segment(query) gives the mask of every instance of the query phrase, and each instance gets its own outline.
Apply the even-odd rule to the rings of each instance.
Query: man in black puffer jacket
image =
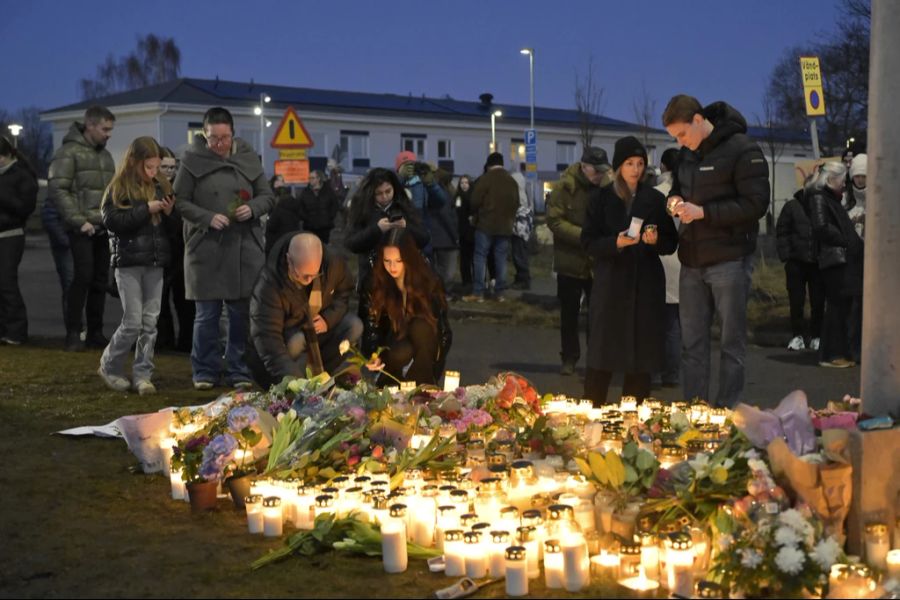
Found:
[[[792,338],[787,347],[790,350],[819,349],[825,302],[825,289],[818,266],[807,200],[802,189],[796,192],[793,199],[788,201],[782,209],[776,224],[777,250],[779,258],[784,264],[786,279],[786,287],[789,297]],[[804,310],[806,299],[807,287],[809,291],[810,307],[809,346],[804,341]]]
[[[257,382],[264,388],[281,381],[285,376],[305,377],[303,356],[308,348],[307,331],[314,329],[325,369],[332,370],[341,363],[340,343],[346,340],[355,345],[363,333],[363,324],[359,318],[348,312],[349,297],[355,285],[343,256],[325,251],[320,239],[315,234],[294,232],[283,236],[274,244],[266,265],[256,282],[250,302],[250,333],[253,344],[245,357]]]
[[[683,344],[682,361],[684,398],[710,399],[710,329],[715,311],[721,322],[721,354],[719,383],[715,405],[732,407],[739,402],[744,384],[744,360],[746,348],[746,308],[759,222],[768,208],[769,194],[768,165],[758,145],[747,134],[746,121],[734,108],[721,101],[703,108],[696,98],[680,94],[671,99],[663,115],[663,123],[667,130],[683,147],[668,202],[671,212],[682,220],[678,256],[683,266],[680,277],[680,314]]]

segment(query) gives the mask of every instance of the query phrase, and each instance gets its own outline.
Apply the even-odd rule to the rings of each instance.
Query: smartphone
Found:
[[[404,218],[402,214],[394,214],[389,217],[389,222],[395,222],[400,220]]]
[[[628,237],[635,239],[640,236],[641,229],[644,219],[636,217],[632,217],[630,225],[627,234]]]

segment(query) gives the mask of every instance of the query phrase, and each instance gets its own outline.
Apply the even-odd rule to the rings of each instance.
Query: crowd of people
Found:
[[[504,301],[507,287],[531,288],[528,243],[533,234],[533,203],[521,170],[507,171],[502,153],[489,153],[480,176],[454,175],[401,151],[392,168],[372,168],[348,198],[338,165],[310,173],[309,182],[296,196],[280,175],[268,179],[253,147],[235,136],[232,114],[220,106],[206,111],[202,132],[179,159],[150,136],[133,140],[117,170],[105,146],[115,127],[115,116],[105,107],[93,106],[70,129],[50,166],[48,199],[41,212],[61,285],[66,351],[103,348],[97,373],[113,390],[152,394],[155,349],[189,350],[194,388],[269,386],[287,376],[337,369],[346,358],[345,341],[361,349],[380,384],[395,379],[437,384],[453,342],[448,301]],[[617,139],[611,162],[603,149],[585,146],[581,159],[564,170],[548,199],[546,222],[552,234],[560,317],[561,375],[572,375],[581,357],[579,313],[588,309],[585,396],[598,405],[606,403],[612,376],[624,375],[623,394],[647,398],[654,385],[681,386],[686,398],[706,398],[718,406],[734,406],[743,393],[748,301],[759,223],[769,206],[768,166],[760,148],[748,135],[745,118],[723,101],[703,107],[694,97],[673,96],[661,119],[681,148],[663,152],[659,177],[648,163],[647,148],[633,135]],[[777,227],[779,256],[785,263],[793,337],[788,348],[819,350],[823,366],[846,367],[859,361],[865,198],[865,154],[848,164],[826,162],[781,212]],[[25,220],[35,210],[36,174],[6,138],[0,138],[0,340],[11,345],[27,341],[27,315],[16,280],[23,253]],[[718,394],[710,398],[711,328],[715,317],[722,326]],[[109,340],[102,334],[106,293],[115,292],[123,307],[123,319]],[[809,330],[805,328],[803,314],[807,289],[812,307]],[[340,243],[330,235],[342,219]],[[515,277],[508,282],[507,259],[514,265]],[[347,258],[355,254],[356,278]],[[130,375],[125,364],[134,347]]]

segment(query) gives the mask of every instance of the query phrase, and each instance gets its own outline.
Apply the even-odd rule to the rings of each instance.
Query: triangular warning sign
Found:
[[[308,132],[293,107],[288,107],[280,123],[277,128],[270,144],[272,148],[283,149],[299,149],[312,147],[314,144]]]

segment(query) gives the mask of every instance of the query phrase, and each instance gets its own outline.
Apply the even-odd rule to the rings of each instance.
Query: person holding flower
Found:
[[[370,370],[383,370],[397,380],[414,380],[419,384],[426,383],[435,384],[440,377],[452,340],[452,332],[449,325],[447,303],[444,290],[440,280],[429,267],[421,253],[411,232],[404,228],[387,230],[377,250],[376,261],[371,274],[363,288],[360,312],[366,318],[363,336],[363,353],[369,355],[382,346],[388,347],[383,355],[372,360],[368,366]]]
[[[154,138],[146,136],[135,139],[128,148],[123,162],[104,194],[100,207],[103,226],[110,232],[110,248],[111,264],[115,269],[115,278],[123,308],[123,318],[102,354],[98,373],[110,388],[117,391],[125,391],[132,387],[124,374],[126,356],[135,345],[135,357],[132,369],[133,387],[140,395],[153,394],[156,390],[152,382],[154,349],[157,335],[157,320],[160,312],[164,269],[171,261],[171,245],[163,221],[172,215],[175,201],[169,180],[158,173],[163,153]]]
[[[196,303],[191,359],[195,389],[210,389],[219,382],[222,354],[219,344],[219,321],[223,306],[227,309],[228,321],[224,379],[228,385],[242,389],[252,387],[252,376],[244,358],[248,329],[249,300],[255,281],[265,262],[263,232],[260,219],[272,209],[275,201],[257,154],[247,142],[234,136],[234,122],[229,111],[219,106],[207,110],[203,120],[204,135],[195,137],[193,145],[185,154],[174,185],[184,223],[186,296]]]
[[[622,394],[645,398],[650,396],[651,374],[661,369],[664,357],[665,278],[659,255],[673,253],[677,246],[677,234],[673,221],[666,213],[665,196],[642,181],[647,162],[647,151],[637,138],[629,136],[617,140],[612,164],[615,174],[614,183],[593,192],[589,200],[581,235],[582,243],[594,261],[590,311],[590,327],[585,394],[597,406],[605,404],[613,372],[625,372]]]

